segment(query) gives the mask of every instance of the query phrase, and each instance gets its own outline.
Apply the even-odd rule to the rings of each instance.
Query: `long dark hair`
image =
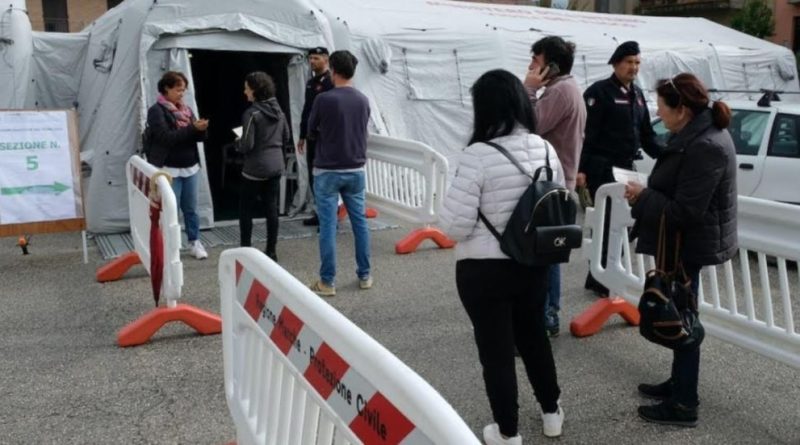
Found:
[[[488,141],[494,138],[510,134],[518,124],[526,128],[531,132],[534,132],[534,117],[531,105],[526,91],[522,83],[516,76],[505,70],[498,69],[486,72],[474,83],[471,89],[474,113],[474,129],[469,144]]]
[[[695,75],[688,73],[682,73],[670,79],[662,79],[657,83],[656,92],[663,100],[666,105],[671,108],[676,108],[683,105],[690,109],[695,116],[708,109],[711,101],[708,95],[708,91],[701,81]],[[723,101],[714,101],[711,107],[712,119],[715,127],[719,129],[723,129],[729,126],[731,118],[731,110]]]

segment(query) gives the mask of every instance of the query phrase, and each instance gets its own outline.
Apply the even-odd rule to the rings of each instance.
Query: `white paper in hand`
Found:
[[[613,175],[616,181],[625,184],[629,182],[636,182],[646,186],[647,184],[648,175],[638,172],[617,167],[613,167]]]
[[[241,138],[242,136],[243,131],[243,127],[240,126],[232,129],[233,133],[235,134],[237,138]]]

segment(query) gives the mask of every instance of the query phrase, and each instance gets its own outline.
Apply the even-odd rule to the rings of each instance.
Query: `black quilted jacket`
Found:
[[[684,262],[699,265],[721,264],[733,257],[737,249],[737,216],[736,153],[731,137],[727,130],[720,130],[713,126],[710,110],[705,110],[698,115],[679,132],[671,137],[666,148],[657,161],[645,188],[632,208],[632,216],[637,220],[632,234],[638,237],[636,252],[656,255],[661,214],[665,215],[668,253],[673,252],[679,231],[682,239],[680,255]]]

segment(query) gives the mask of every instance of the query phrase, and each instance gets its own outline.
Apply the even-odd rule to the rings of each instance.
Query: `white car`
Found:
[[[754,102],[736,101],[726,102],[732,110],[732,120],[728,129],[736,146],[738,169],[737,174],[738,194],[748,196],[796,204],[800,204],[800,134],[800,104],[792,103],[772,102],[770,106],[760,107]],[[669,133],[659,119],[654,119],[653,126],[660,143],[665,144]],[[645,154],[645,158],[636,162],[638,170],[646,173],[650,172],[655,162]]]

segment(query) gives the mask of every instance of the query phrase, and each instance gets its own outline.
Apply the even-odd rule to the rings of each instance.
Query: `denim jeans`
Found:
[[[560,280],[560,264],[553,264],[548,267],[548,285],[546,297],[546,302],[544,314],[546,327],[559,327],[560,298],[561,291]]]
[[[314,181],[314,192],[319,220],[320,277],[322,282],[331,286],[335,285],[336,267],[336,243],[338,198],[340,194],[349,216],[355,240],[355,252],[357,267],[357,275],[359,279],[366,279],[370,274],[370,257],[369,234],[365,213],[365,171],[356,172],[325,172],[315,176]]]
[[[197,212],[197,208],[199,177],[199,172],[189,177],[174,177],[172,183],[172,188],[174,192],[177,203],[184,217],[185,232],[190,243],[198,239],[199,235],[199,218]]]
[[[671,377],[673,397],[673,401],[689,408],[694,408],[699,404],[698,391],[699,369],[700,359],[700,344],[696,347],[686,350],[674,350]],[[696,297],[699,287],[699,277],[701,266],[688,264],[684,264],[684,268],[692,283],[692,291]]]

